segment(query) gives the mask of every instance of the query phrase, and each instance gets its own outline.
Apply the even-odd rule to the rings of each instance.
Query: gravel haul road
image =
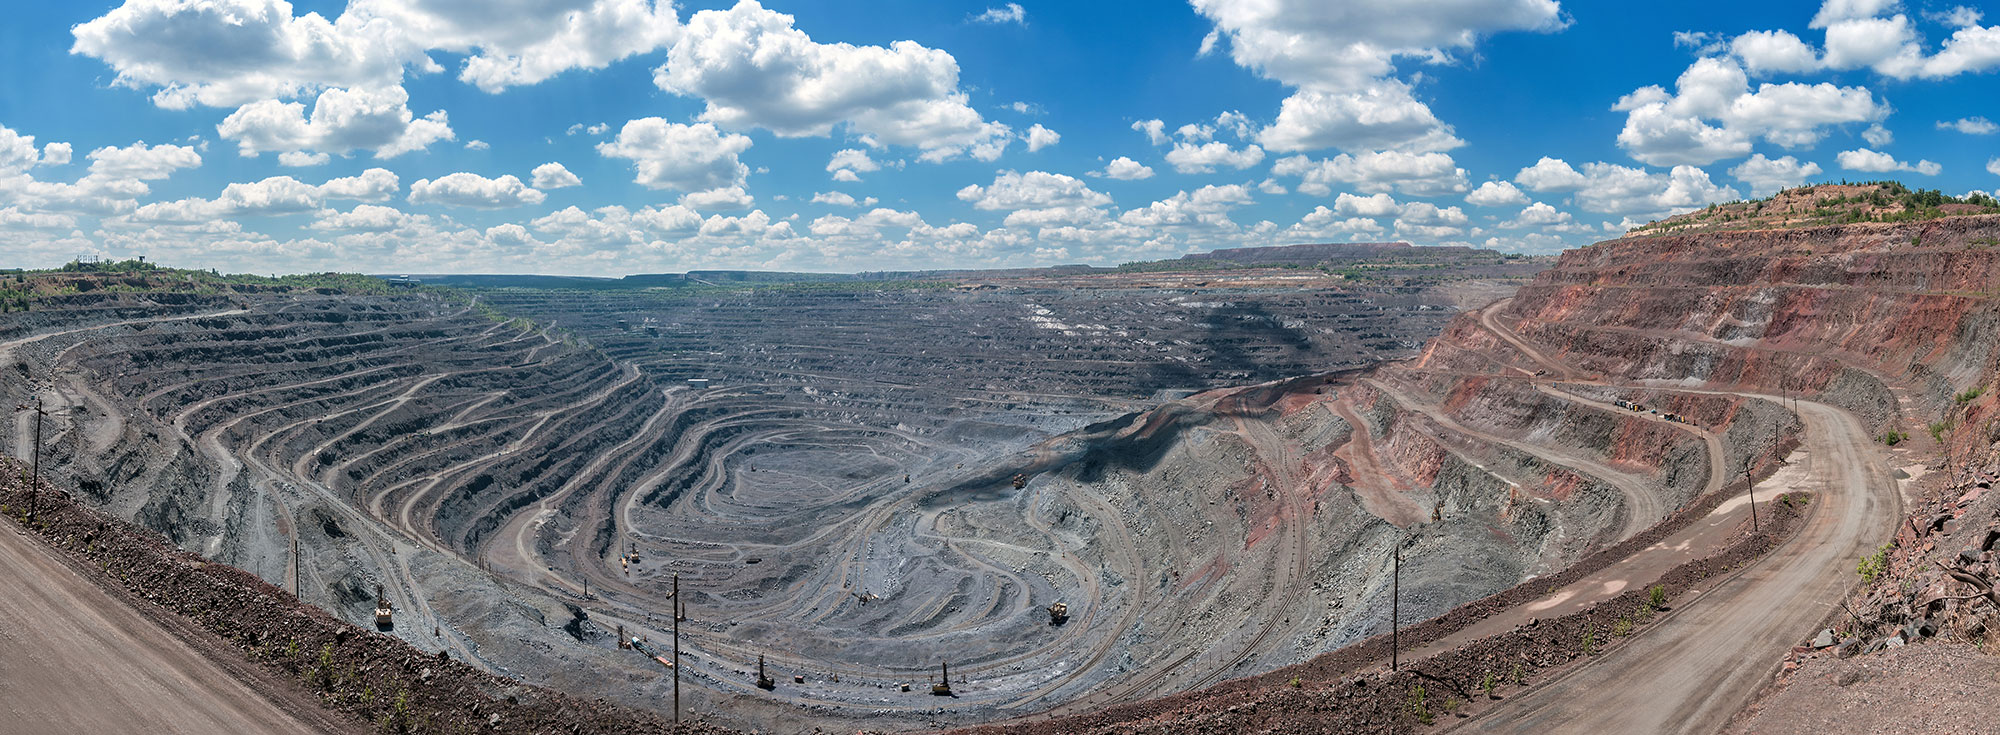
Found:
[[[312,733],[345,731],[302,692],[280,693],[282,704],[246,683],[211,657],[235,655],[233,651],[205,653],[68,566],[9,522],[0,524],[0,624],[0,733],[189,734],[236,733]]]
[[[1523,733],[1707,733],[1719,730],[1731,715],[1742,708],[1788,649],[1828,616],[1828,603],[1854,582],[1853,562],[1890,534],[1900,507],[1897,486],[1872,439],[1853,416],[1832,406],[1802,401],[1798,403],[1806,429],[1804,451],[1793,459],[1807,463],[1804,484],[1784,490],[1811,490],[1819,507],[1796,537],[1742,573],[1727,579],[1641,637],[1465,725],[1469,731]]]

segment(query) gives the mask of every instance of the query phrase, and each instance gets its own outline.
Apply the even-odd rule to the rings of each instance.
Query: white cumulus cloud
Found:
[[[559,162],[548,162],[535,167],[531,172],[533,188],[547,190],[578,186],[582,183],[580,179]]]
[[[1868,172],[1887,172],[1898,171],[1913,172],[1925,175],[1938,175],[1941,171],[1941,165],[1927,160],[1910,163],[1898,160],[1890,154],[1869,149],[1856,149],[1841,152],[1836,155],[1836,161],[1843,169]]]
[[[437,204],[447,206],[486,209],[495,209],[537,204],[545,201],[545,193],[530,187],[511,174],[492,179],[468,172],[457,172],[434,179],[420,179],[411,185],[408,201],[414,204]]]
[[[990,186],[968,185],[957,192],[956,196],[981,210],[1004,210],[1037,209],[1056,207],[1095,207],[1111,204],[1111,197],[1091,189],[1083,181],[1067,175],[1038,171],[1019,173],[1012,171],[1001,171]]]
[[[1226,41],[1231,59],[1238,65],[1297,90],[1282,104],[1277,121],[1259,135],[1258,142],[1276,151],[1294,151],[1330,147],[1349,149],[1396,149],[1408,152],[1442,150],[1461,144],[1422,102],[1415,100],[1408,83],[1394,76],[1398,60],[1411,59],[1430,64],[1450,63],[1455,52],[1470,50],[1480,37],[1507,30],[1554,31],[1565,24],[1555,0],[1498,0],[1480,3],[1449,3],[1414,13],[1406,5],[1389,2],[1324,2],[1320,0],[1194,0],[1194,9],[1214,23],[1215,32],[1202,43],[1205,52]]]
[[[465,56],[458,78],[492,93],[513,85],[537,83],[569,69],[599,69],[618,59],[663,47],[681,35],[673,4],[664,0],[569,0],[558,2],[467,3],[454,0],[353,0],[331,21],[316,11],[294,16],[294,6],[284,0],[129,0],[117,8],[73,28],[72,52],[98,58],[118,73],[113,83],[136,89],[157,88],[152,100],[161,107],[236,106],[264,100],[293,98],[327,88],[384,88],[399,85],[408,70],[424,73],[443,71],[430,52],[441,51]]]
[[[1146,136],[1149,142],[1154,145],[1161,145],[1166,143],[1171,139],[1164,131],[1164,121],[1157,119],[1135,121],[1130,125],[1131,129],[1140,132]]]
[[[635,182],[652,189],[669,189],[690,192],[742,186],[748,174],[748,168],[738,157],[753,145],[746,135],[722,133],[711,123],[684,124],[667,122],[657,116],[627,121],[614,140],[598,144],[595,148],[605,157],[631,159],[635,172]]]
[[[1022,6],[1017,3],[1010,2],[1001,7],[995,8],[989,8],[979,15],[972,17],[972,22],[991,24],[1003,24],[1008,23],[1025,24],[1026,13]]]
[[[1525,204],[1530,199],[1512,183],[1505,181],[1488,181],[1483,183],[1466,196],[1465,201],[1471,205],[1492,207]]]
[[[1814,145],[1825,135],[1825,127],[1849,123],[1878,122],[1891,112],[1864,87],[1839,87],[1829,83],[1764,83],[1752,91],[1743,68],[1726,58],[1706,57],[1695,61],[1680,77],[1672,94],[1657,86],[1643,87],[1620,99],[1611,109],[1628,112],[1626,123],[1616,140],[1634,159],[1654,165],[1703,164],[1750,154],[1752,137],[1790,148]]]
[[[1154,170],[1128,157],[1121,156],[1110,161],[1102,170],[1088,172],[1088,175],[1119,180],[1139,180],[1149,178],[1154,175]]]
[[[203,159],[193,147],[168,144],[150,146],[140,141],[130,146],[97,148],[86,155],[90,162],[89,170],[92,175],[106,178],[152,180],[166,178],[178,169],[199,167]]]
[[[1731,41],[1730,50],[1750,72],[1759,74],[1812,72],[1818,68],[1819,60],[1813,49],[1792,33],[1781,30],[1771,31],[1751,31],[1740,35]]]
[[[755,199],[741,187],[733,186],[698,192],[691,192],[682,196],[679,202],[681,206],[698,211],[738,211],[752,208]]]
[[[959,66],[951,53],[902,40],[885,47],[818,43],[793,25],[794,17],[765,9],[756,0],[743,0],[729,10],[705,10],[692,15],[664,64],[653,72],[656,85],[667,92],[701,97],[707,104],[701,119],[729,129],[763,128],[784,137],[828,136],[837,124],[884,143],[917,147],[922,160],[935,161],[966,155],[982,160],[995,160],[1012,135],[1009,126],[988,121],[969,106],[966,94],[958,89]]]
[[[1395,151],[1379,151],[1357,154],[1341,154],[1329,159],[1317,160],[1301,155],[1278,160],[1271,169],[1273,175],[1300,177],[1298,192],[1323,197],[1331,193],[1334,184],[1345,184],[1365,193],[1393,191],[1416,196],[1434,196],[1465,192],[1469,187],[1465,169],[1458,167],[1450,155],[1438,152],[1414,153]]]
[[[1793,156],[1771,159],[1760,153],[1729,170],[1730,175],[1750,185],[1752,195],[1759,197],[1768,196],[1784,189],[1802,185],[1808,178],[1821,174],[1823,169],[1816,163],[1800,161]]]
[[[1939,130],[1951,130],[1970,135],[1989,135],[2000,131],[2000,126],[1982,116],[1974,116],[1959,119],[1954,121],[1939,121],[1936,125]]]
[[[1382,217],[1400,212],[1400,204],[1388,193],[1379,193],[1364,197],[1342,192],[1336,198],[1334,210],[1337,214],[1348,216]]]
[[[1056,145],[1060,140],[1060,134],[1038,123],[1032,126],[1026,136],[1027,145],[1029,152],[1035,152],[1049,146]]]
[[[1664,173],[1601,162],[1585,163],[1580,171],[1562,159],[1543,157],[1535,165],[1519,170],[1513,181],[1530,190],[1538,192],[1572,192],[1576,207],[1585,211],[1614,215],[1655,218],[1715,203],[1740,199],[1740,194],[1734,188],[1714,183],[1704,169],[1686,165],[1676,166]]]
[[[858,174],[880,170],[882,165],[871,158],[867,151],[858,149],[843,149],[832,155],[826,167],[836,181],[860,181]]]
[[[303,168],[324,165],[330,162],[331,157],[328,153],[320,152],[288,151],[278,155],[277,159],[280,166]]]
[[[1242,169],[1255,165],[1264,159],[1264,151],[1254,144],[1235,149],[1221,141],[1212,141],[1198,145],[1179,141],[1165,156],[1166,160],[1174,166],[1176,171],[1185,174],[1210,173],[1220,166]]]
[[[439,140],[455,139],[446,113],[440,109],[418,119],[407,106],[408,94],[400,85],[378,89],[329,89],[318,95],[309,118],[302,103],[265,100],[240,107],[216,127],[220,138],[236,142],[240,155],[252,156],[267,152],[296,152],[301,151],[343,154],[356,149],[372,151],[379,160],[422,149]]]

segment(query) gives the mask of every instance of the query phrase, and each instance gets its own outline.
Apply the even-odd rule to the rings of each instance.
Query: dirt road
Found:
[[[1403,408],[1420,414],[1450,431],[1488,443],[1508,447],[1605,483],[1617,489],[1624,498],[1624,522],[1612,543],[1633,536],[1665,518],[1668,510],[1662,498],[1663,489],[1649,479],[1596,461],[1576,449],[1549,444],[1529,443],[1466,426],[1437,406],[1419,401],[1384,382],[1365,378],[1363,383],[1381,392]]]
[[[220,660],[233,656],[244,669],[252,668],[233,650],[202,651],[65,564],[11,523],[0,522],[0,622],[0,710],[0,733],[193,733],[306,733],[347,731],[302,691],[278,691],[276,700],[243,681]],[[285,683],[265,681],[268,689],[280,689]]]
[[[1466,724],[1465,730],[1482,732],[1559,733],[1704,733],[1718,731],[1730,715],[1742,708],[1789,647],[1804,637],[1829,614],[1828,604],[1856,581],[1853,562],[1886,537],[1900,514],[1897,486],[1873,441],[1853,416],[1827,405],[1800,401],[1808,466],[1797,489],[1815,492],[1818,506],[1808,525],[1788,543],[1627,644]]]
[[[1480,324],[1491,333],[1498,337],[1539,365],[1550,375],[1568,379],[1574,379],[1584,377],[1579,371],[1575,371],[1562,362],[1551,358],[1538,348],[1518,336],[1509,328],[1498,322],[1497,315],[1513,302],[1513,298],[1509,297],[1495,301],[1477,312]]]

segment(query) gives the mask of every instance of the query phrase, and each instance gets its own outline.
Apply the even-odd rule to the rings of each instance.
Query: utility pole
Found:
[[[1753,525],[1753,533],[1758,530],[1758,523],[1754,493],[1754,484],[1751,480],[1750,472],[1752,465],[1752,460],[1751,456],[1746,456],[1743,465],[1743,475],[1746,482],[1746,491],[1749,496],[1751,513]]]
[[[678,726],[681,718],[680,689],[680,638],[679,631],[681,618],[680,609],[681,602],[678,593],[678,573],[673,574],[673,588],[672,595],[675,614],[673,629],[674,684],[673,688],[674,704],[674,720]]]
[[[43,418],[47,416],[42,398],[38,396],[33,407],[23,404],[17,405],[17,412],[31,410],[35,413],[34,442],[33,453],[31,457],[32,475],[29,491],[29,506],[25,520],[32,522],[36,514],[39,484],[41,484],[40,463],[42,452],[42,432]]]
[[[1392,553],[1393,562],[1392,587],[1392,673],[1399,668],[1399,615],[1400,551],[1401,541],[1400,536],[1395,543]]]

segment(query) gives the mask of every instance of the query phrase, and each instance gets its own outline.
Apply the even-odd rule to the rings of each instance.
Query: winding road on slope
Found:
[[[1468,427],[1436,406],[1417,401],[1389,384],[1373,379],[1363,379],[1363,383],[1381,392],[1406,410],[1414,411],[1447,430],[1493,444],[1507,447],[1590,476],[1616,488],[1625,499],[1624,522],[1615,538],[1619,540],[1633,536],[1664,519],[1667,513],[1660,487],[1648,479],[1593,460],[1574,450],[1521,441]]]
[[[1837,600],[1854,582],[1848,565],[1890,534],[1902,504],[1896,482],[1868,431],[1847,411],[1817,402],[1797,401],[1798,413],[1804,424],[1803,479],[1783,489],[1815,492],[1815,507],[1804,528],[1778,548],[1624,645],[1522,695],[1464,725],[1469,731],[1521,733],[1714,732],[1747,703],[1784,653],[1829,615],[1829,600]],[[1481,312],[1481,323],[1540,362],[1547,359],[1491,319],[1491,307]]]

